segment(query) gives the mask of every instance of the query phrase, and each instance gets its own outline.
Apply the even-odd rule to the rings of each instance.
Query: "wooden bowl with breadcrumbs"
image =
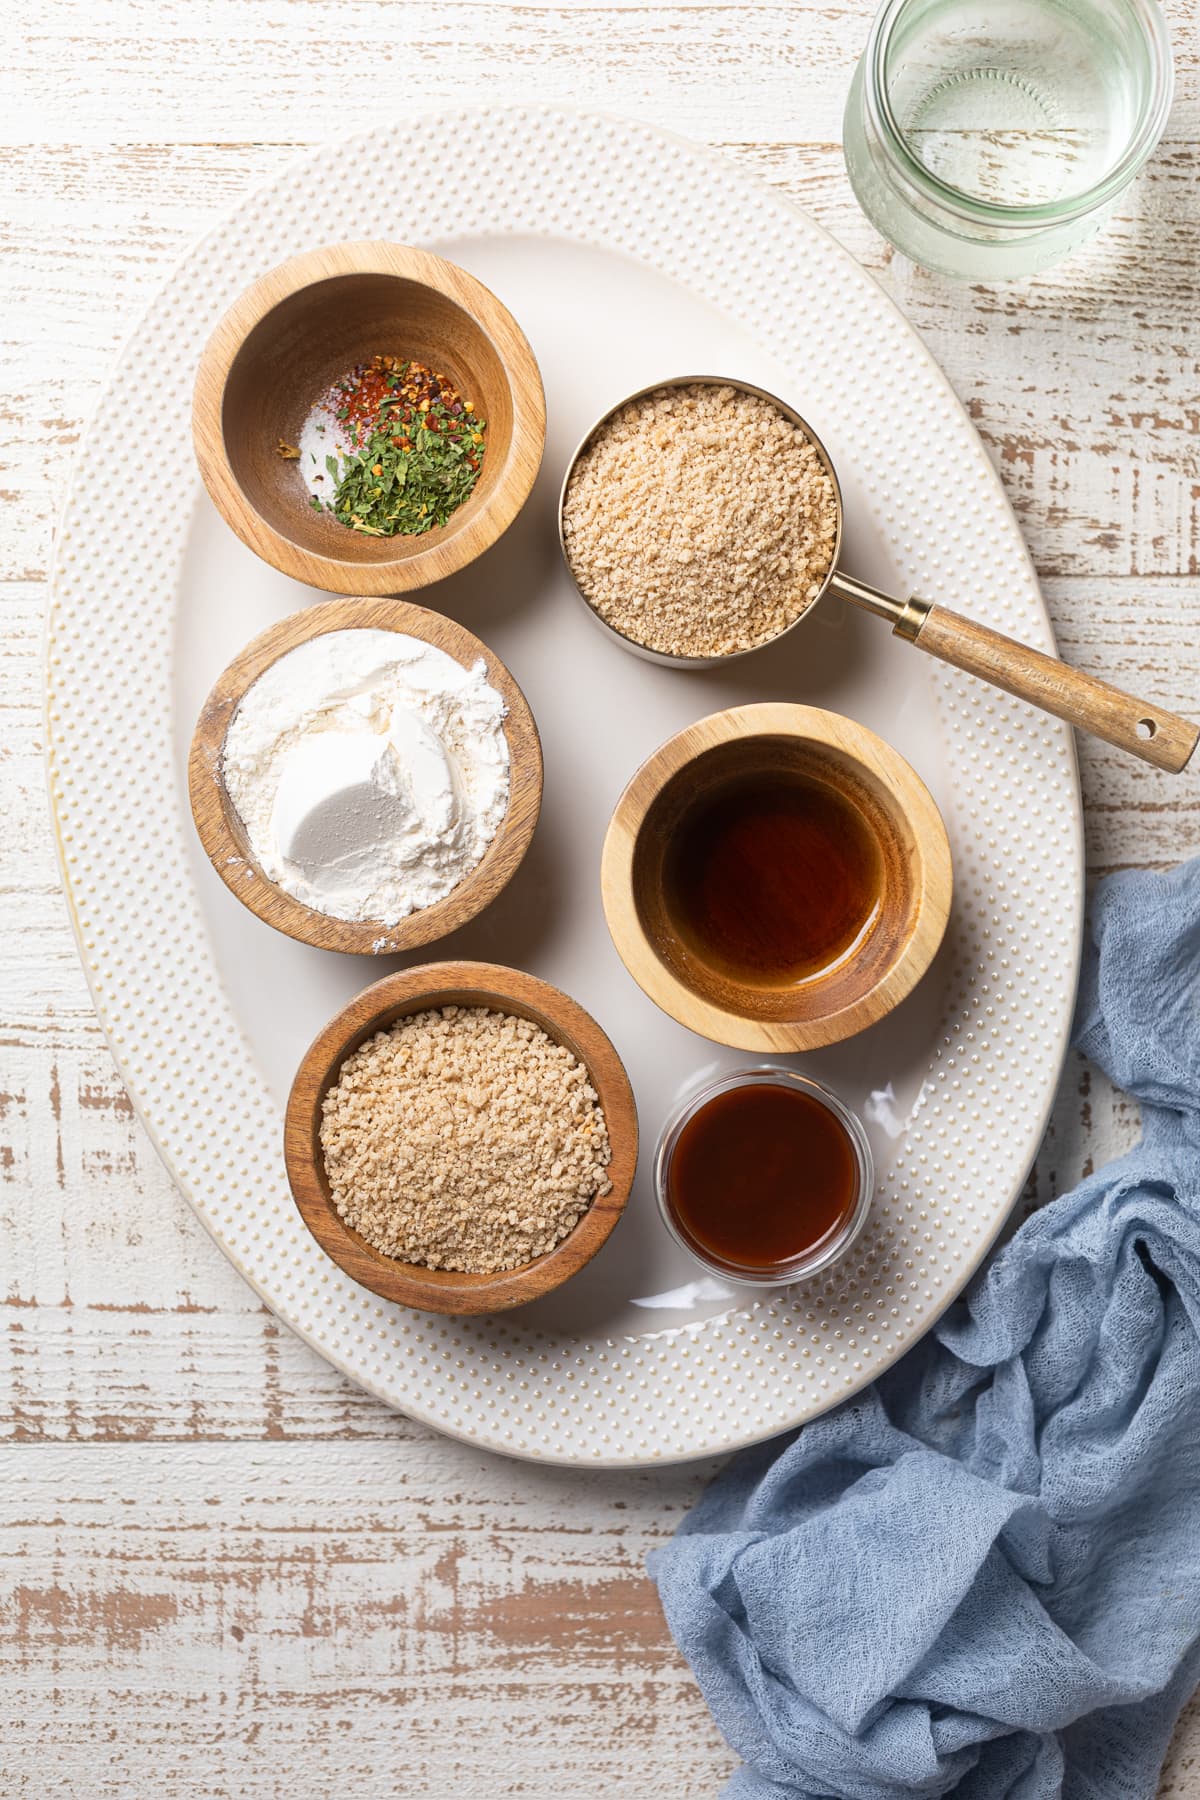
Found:
[[[297,1069],[286,1110],[284,1149],[289,1183],[302,1218],[322,1248],[355,1282],[390,1300],[420,1310],[455,1315],[497,1312],[537,1299],[567,1281],[601,1249],[626,1207],[637,1162],[638,1126],[634,1096],[622,1062],[604,1031],[575,1001],[543,980],[497,964],[447,961],[416,966],[385,977],[352,1000],[319,1033]]]

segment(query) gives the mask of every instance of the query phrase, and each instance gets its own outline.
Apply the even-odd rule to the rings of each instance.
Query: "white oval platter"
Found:
[[[638,661],[600,634],[576,602],[559,562],[553,507],[567,456],[589,422],[626,391],[692,368],[739,375],[786,395],[812,422],[838,463],[847,503],[846,568],[951,603],[1046,650],[1053,636],[1016,523],[981,444],[945,380],[897,311],[844,251],[788,203],[713,155],[640,123],[536,108],[445,114],[382,130],[314,154],[244,204],[179,266],[128,346],[81,455],[57,544],[47,651],[49,778],[66,890],[95,1003],[132,1098],[165,1163],[223,1250],[275,1311],[323,1355],[379,1397],[442,1430],[509,1455],[594,1466],[638,1465],[728,1450],[812,1418],[893,1364],[959,1292],[1002,1226],[1036,1151],[1065,1053],[1081,938],[1082,832],[1073,748],[1067,729],[896,644],[883,624],[827,602],[792,640],[724,670],[683,674]],[[329,1013],[392,963],[323,954],[278,937],[228,895],[195,843],[184,792],[185,750],[202,697],[226,660],[265,623],[321,597],[265,567],[223,527],[203,494],[189,451],[189,374],[218,315],[259,274],[294,253],[336,240],[370,237],[425,244],[463,264],[496,290],[526,328],[545,375],[550,423],[544,470],[530,505],[500,545],[463,575],[414,597],[463,621],[506,659],[528,696],[544,737],[547,782],[542,822],[524,869],[485,917],[427,953],[506,960],[560,984],[596,1014],[627,1062],[641,1111],[643,1158],[629,1214],[594,1264],[558,1294],[509,1316],[459,1321],[403,1311],[354,1286],[310,1240],[289,1197],[281,1153],[282,1103],[301,1051]],[[633,769],[663,737],[710,710],[760,697],[819,703],[863,720],[908,755],[944,810],[953,846],[957,892],[947,943],[919,990],[886,1022],[847,1044],[796,1061],[831,1083],[865,1116],[879,1170],[873,1221],[849,1260],[824,1279],[767,1297],[702,1278],[660,1228],[647,1181],[658,1127],[690,1083],[752,1059],[719,1050],[662,1016],[625,974],[603,928],[596,873],[610,808]],[[148,438],[146,395],[159,418]]]

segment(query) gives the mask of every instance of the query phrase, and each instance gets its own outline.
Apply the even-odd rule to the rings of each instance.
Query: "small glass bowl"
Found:
[[[766,1065],[735,1072],[696,1091],[667,1121],[658,1143],[653,1170],[655,1193],[662,1221],[677,1244],[706,1270],[742,1285],[765,1288],[781,1287],[823,1273],[843,1255],[859,1236],[870,1210],[874,1186],[874,1165],[870,1145],[861,1122],[831,1090],[818,1081],[782,1067]],[[785,1086],[809,1096],[823,1105],[845,1129],[855,1158],[858,1180],[854,1204],[841,1229],[812,1253],[768,1269],[746,1267],[724,1260],[695,1244],[673,1212],[669,1200],[668,1180],[671,1160],[685,1125],[706,1105],[724,1092],[755,1085]]]

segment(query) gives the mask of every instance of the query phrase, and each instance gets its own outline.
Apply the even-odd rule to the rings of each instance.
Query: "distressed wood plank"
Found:
[[[19,1442],[77,1441],[410,1438],[419,1430],[337,1375],[263,1308],[218,1251],[161,1169],[135,1118],[99,1039],[81,1054],[68,1046],[47,1045],[21,1059],[22,1077],[7,1083],[0,1119],[5,1149],[0,1162],[0,1266],[7,1271],[0,1321],[0,1435]],[[1136,1128],[1135,1108],[1079,1064],[1065,1082],[1025,1198],[1028,1205],[1071,1187],[1089,1160],[1103,1161],[1127,1146]]]
[[[702,1470],[588,1481],[497,1460],[433,1438],[407,1446],[343,1444],[335,1460],[302,1447],[113,1448],[101,1456],[80,1447],[27,1447],[20,1481],[0,1495],[0,1689],[9,1701],[0,1766],[13,1790],[172,1800],[225,1787],[243,1797],[326,1792],[468,1800],[504,1793],[544,1800],[619,1792],[649,1799],[708,1791],[732,1763],[667,1635],[642,1563],[700,1491]]]
[[[807,207],[881,277],[943,363],[1000,466],[1043,576],[1196,574],[1196,493],[1200,491],[1200,383],[1193,336],[1178,325],[1196,310],[1200,239],[1190,142],[1174,139],[1138,184],[1109,232],[1063,268],[1011,287],[959,287],[917,271],[892,256],[853,205],[836,142],[770,147],[723,137],[715,140]],[[93,156],[60,149],[48,160],[52,207],[38,206],[36,157],[0,149],[0,164],[16,188],[12,218],[0,226],[0,315],[25,348],[23,363],[36,372],[0,415],[3,492],[15,505],[0,543],[0,577],[20,576],[43,565],[58,501],[101,372],[175,260],[213,216],[213,206],[181,201],[214,185],[219,204],[237,196],[229,159],[219,149],[185,145],[161,150],[136,180],[128,150],[104,148]],[[232,166],[250,186],[284,165],[293,149],[237,146]]]
[[[313,142],[396,115],[412,74],[428,107],[499,95],[638,111],[718,146],[804,205],[884,282],[947,370],[996,460],[1039,567],[1064,656],[1186,711],[1200,699],[1200,634],[1196,633],[1200,30],[1186,0],[1171,0],[1179,90],[1167,141],[1103,239],[1059,270],[1012,287],[957,288],[896,259],[854,207],[838,150],[842,103],[873,1],[500,6],[378,0],[58,0],[8,20],[0,115],[0,1265],[0,1426],[9,1480],[0,1485],[0,1689],[7,1704],[0,1787],[22,1800],[62,1791],[84,1796],[361,1793],[657,1796],[713,1793],[732,1764],[669,1642],[641,1561],[698,1491],[698,1470],[579,1479],[480,1456],[391,1413],[333,1372],[262,1309],[173,1190],[133,1116],[93,1017],[60,900],[43,799],[40,634],[51,530],[80,434],[122,339],[178,256],[227,207]],[[1172,783],[1100,746],[1082,746],[1089,870],[1168,864],[1200,848],[1195,778]],[[1018,1217],[1126,1146],[1137,1133],[1136,1110],[1072,1058]],[[1173,1800],[1200,1800],[1200,1706],[1182,1724],[1160,1791]]]

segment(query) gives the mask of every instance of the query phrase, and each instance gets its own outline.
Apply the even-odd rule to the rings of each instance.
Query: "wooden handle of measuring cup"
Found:
[[[1184,769],[1200,737],[1200,728],[1174,713],[1131,696],[1103,681],[940,606],[909,601],[907,611],[913,625],[923,610],[924,615],[915,632],[901,621],[895,631],[932,656],[976,676],[1161,769],[1175,773]]]

